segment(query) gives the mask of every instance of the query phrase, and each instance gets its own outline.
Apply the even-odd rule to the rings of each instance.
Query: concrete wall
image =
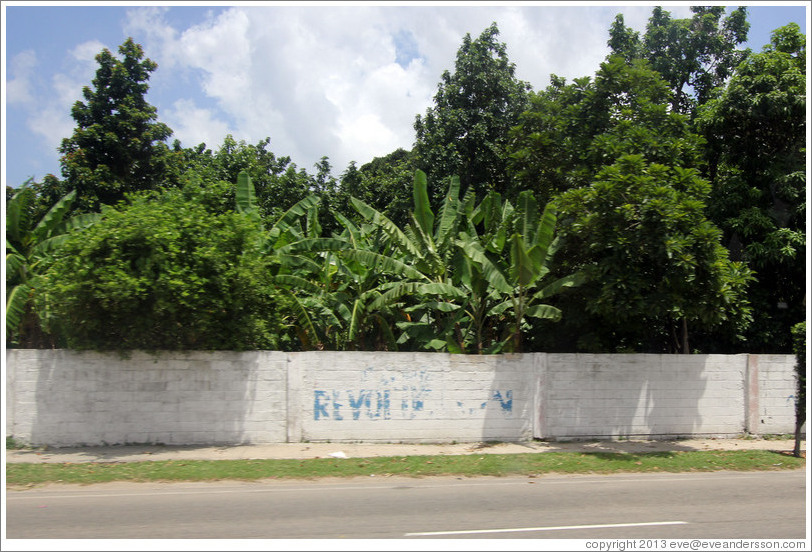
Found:
[[[788,363],[785,355],[749,355],[749,368],[752,380],[757,382],[757,392],[750,393],[753,400],[749,406],[752,412],[748,422],[748,431],[758,434],[778,434],[787,432],[785,428],[794,427],[795,419],[795,397],[797,390],[794,369],[794,360]],[[792,364],[792,370],[787,369],[787,364]]]
[[[547,358],[546,378],[543,384],[544,419],[540,425],[539,436],[586,437],[721,435],[734,435],[744,432],[745,382],[748,355],[602,355],[550,354]]]
[[[133,352],[126,358],[114,353],[32,350],[7,350],[6,433],[24,442],[54,446],[137,443],[194,444],[235,444],[314,441],[421,442],[551,439],[688,436],[734,436],[744,433],[791,433],[794,429],[794,357],[790,355],[615,355],[539,354],[482,356],[425,353],[329,352],[284,353],[276,352]]]
[[[7,350],[7,433],[29,443],[62,446],[85,444],[155,443],[176,444],[237,444],[255,442],[285,442],[287,435],[287,355],[277,352],[163,352],[157,356],[134,351],[128,359],[112,354],[58,350]]]
[[[289,441],[353,440],[358,441],[432,441],[531,440],[534,402],[534,357],[517,355],[495,356],[456,355],[431,353],[333,353],[311,352],[291,354],[291,362],[297,368],[291,371],[291,403],[300,418],[290,425]]]

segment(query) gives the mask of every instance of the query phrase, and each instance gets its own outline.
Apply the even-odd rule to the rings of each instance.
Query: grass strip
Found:
[[[6,480],[9,487],[54,483],[90,484],[117,481],[148,482],[171,481],[255,480],[269,478],[300,478],[379,476],[429,476],[436,475],[479,476],[535,475],[554,473],[566,474],[664,472],[752,471],[796,469],[805,466],[805,459],[792,457],[779,452],[759,450],[735,451],[687,451],[639,453],[582,453],[564,452],[435,456],[406,456],[338,459],[330,458],[303,459],[221,460],[179,460],[132,462],[48,463],[6,463]]]

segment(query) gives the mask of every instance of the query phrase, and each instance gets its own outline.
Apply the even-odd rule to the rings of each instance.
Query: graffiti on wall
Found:
[[[431,374],[427,369],[409,371],[367,368],[362,372],[360,385],[353,389],[314,389],[313,415],[315,420],[377,420],[431,418],[438,411],[448,414],[450,410],[462,415],[471,415],[477,410],[485,410],[489,404],[495,405],[502,414],[509,417],[513,415],[513,390],[483,390],[483,399],[475,401],[455,401],[456,408],[450,409],[444,402],[442,389],[435,389],[431,381]]]

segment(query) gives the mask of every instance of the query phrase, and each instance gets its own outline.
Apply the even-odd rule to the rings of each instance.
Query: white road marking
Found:
[[[582,529],[616,528],[627,527],[655,526],[672,525],[680,525],[689,523],[684,521],[666,521],[662,522],[629,523],[564,526],[517,528],[491,529],[481,530],[453,531],[422,532],[407,533],[403,536],[429,536],[452,535],[475,534],[497,533],[518,532],[543,531],[552,531]]]

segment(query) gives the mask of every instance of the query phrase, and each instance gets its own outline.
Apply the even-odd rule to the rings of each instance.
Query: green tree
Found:
[[[412,205],[412,183],[415,170],[412,152],[400,148],[386,155],[376,158],[360,167],[352,163],[341,177],[339,187],[334,204],[334,209],[353,220],[357,218],[351,202],[352,197],[363,201],[382,213],[399,226],[404,227],[408,224]]]
[[[577,79],[571,84],[553,74],[551,85],[543,91],[531,95],[529,109],[520,116],[519,124],[511,131],[511,168],[517,188],[533,190],[540,200],[547,201],[566,190],[588,186],[599,170],[612,164],[623,155],[642,154],[649,162],[686,167],[700,167],[703,152],[701,138],[693,132],[688,117],[670,110],[669,105],[672,94],[666,82],[643,60],[626,61],[620,56],[612,56],[601,65],[593,80],[588,77]]]
[[[762,53],[752,54],[741,63],[726,86],[717,90],[715,96],[700,108],[696,123],[707,140],[708,174],[714,188],[709,199],[709,215],[724,232],[724,241],[734,259],[746,262],[756,273],[757,281],[751,292],[753,305],[758,315],[748,335],[750,351],[787,352],[791,351],[790,328],[804,313],[806,246],[806,60],[805,37],[795,23],[773,31],[771,42]]]
[[[739,335],[751,317],[745,291],[751,277],[749,269],[739,263],[731,262],[721,242],[721,231],[706,218],[704,209],[710,186],[695,170],[649,163],[640,155],[627,155],[599,172],[591,186],[568,191],[556,199],[562,222],[561,233],[566,236],[563,267],[585,269],[591,278],[583,288],[579,307],[596,316],[588,330],[600,348],[613,350],[623,349],[689,353],[688,329],[710,329],[724,325]],[[607,336],[616,339],[615,343],[606,343]],[[584,332],[584,344],[591,337]]]
[[[177,140],[172,150],[181,158],[180,164],[184,167],[182,179],[183,183],[194,182],[203,186],[215,186],[223,189],[218,212],[225,213],[233,208],[235,190],[234,185],[240,172],[245,170],[251,179],[255,192],[258,210],[261,217],[272,221],[309,194],[314,184],[314,177],[299,169],[287,156],[277,157],[268,147],[271,141],[268,137],[253,144],[249,144],[242,140],[238,141],[230,133],[224,139],[221,145],[214,150],[206,148],[206,144],[200,144],[192,148],[182,148]]]
[[[714,88],[723,84],[748,52],[736,48],[746,42],[749,25],[745,6],[738,8],[722,19],[726,8],[722,6],[691,6],[693,17],[684,19],[672,19],[669,12],[657,5],[653,10],[643,37],[625,26],[622,14],[617,16],[610,29],[610,38],[608,42],[612,55],[622,55],[628,62],[638,58],[647,60],[669,85],[673,93],[671,105],[673,110],[687,114],[706,101]]]
[[[439,209],[445,189],[438,185],[449,175],[459,175],[463,193],[472,188],[480,198],[492,189],[503,193],[508,186],[507,159],[508,132],[526,106],[529,85],[515,78],[515,66],[509,61],[505,44],[497,42],[498,29],[495,22],[474,41],[468,33],[457,53],[454,73],[444,71],[432,106],[424,116],[417,115],[415,122],[416,140],[414,150],[416,166],[427,174],[428,180],[435,188],[429,191],[433,207]]]
[[[502,204],[498,194],[492,191],[478,207],[469,213],[467,231],[461,232],[457,244],[465,254],[465,263],[459,271],[461,281],[467,289],[472,307],[480,306],[484,323],[477,330],[478,352],[482,352],[482,334],[502,335],[497,342],[489,344],[489,350],[496,351],[520,352],[524,350],[523,337],[531,319],[559,321],[562,315],[561,310],[543,302],[567,288],[577,287],[585,281],[586,273],[581,271],[554,280],[550,277],[553,256],[560,245],[554,234],[557,217],[555,204],[548,203],[541,214],[531,190],[520,192],[515,209],[508,201]],[[478,234],[476,226],[481,226],[482,232]],[[472,322],[479,322],[472,316]]]
[[[528,318],[559,320],[561,312],[553,306],[539,303],[565,288],[579,285],[582,275],[572,275],[553,281],[547,280],[553,249],[554,207],[549,205],[541,216],[530,191],[521,193],[516,208],[492,191],[476,207],[474,192],[470,189],[463,199],[459,199],[460,183],[457,177],[450,178],[443,205],[436,215],[431,209],[425,172],[417,170],[414,179],[414,207],[411,223],[403,230],[377,211],[355,199],[356,209],[370,222],[383,230],[390,245],[388,256],[380,258],[396,278],[378,287],[382,294],[371,302],[370,308],[400,306],[407,319],[395,323],[402,333],[397,343],[403,347],[454,352],[496,353],[503,350],[522,351],[522,334]]]
[[[285,348],[285,300],[272,283],[273,257],[265,252],[266,233],[258,219],[246,213],[214,214],[176,189],[159,193],[133,195],[130,203],[104,208],[102,219],[79,236],[68,239],[43,279],[35,297],[38,311],[50,330],[63,337],[71,348],[113,350],[144,349],[150,350],[217,349],[233,350]]]
[[[71,111],[77,125],[72,136],[63,140],[60,147],[62,172],[67,188],[76,190],[77,196],[75,207],[84,212],[98,211],[103,204],[114,204],[130,192],[154,189],[166,185],[170,174],[169,148],[164,142],[172,133],[171,129],[157,120],[157,109],[146,101],[149,75],[158,67],[153,61],[144,58],[143,48],[129,38],[118,49],[122,59],[118,59],[106,48],[95,57],[99,66],[91,87],[83,87],[83,101],[77,101]]]

